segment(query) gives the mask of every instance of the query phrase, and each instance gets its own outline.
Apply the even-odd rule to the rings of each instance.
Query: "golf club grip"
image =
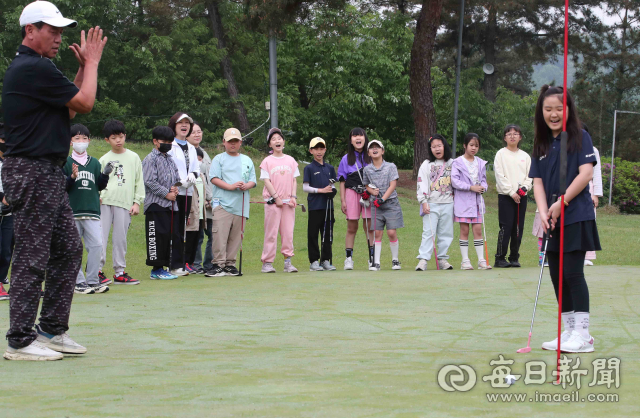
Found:
[[[567,184],[567,149],[568,135],[566,131],[561,132],[560,151],[560,156],[559,179],[559,193],[562,197],[566,192]]]

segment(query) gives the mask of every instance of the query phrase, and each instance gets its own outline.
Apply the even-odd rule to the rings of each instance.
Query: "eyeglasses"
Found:
[[[519,133],[509,133],[504,136],[509,137],[518,137],[522,135]]]

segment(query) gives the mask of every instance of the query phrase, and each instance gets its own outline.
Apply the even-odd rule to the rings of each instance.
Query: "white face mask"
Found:
[[[87,142],[74,142],[73,144],[73,148],[77,153],[81,154],[85,152],[89,145],[89,143]]]

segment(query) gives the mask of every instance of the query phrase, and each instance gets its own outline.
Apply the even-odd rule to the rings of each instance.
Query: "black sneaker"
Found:
[[[234,266],[225,266],[223,269],[224,272],[229,276],[237,276],[240,274],[236,267]]]
[[[224,270],[220,267],[219,266],[214,264],[211,270],[210,270],[205,273],[205,277],[219,277],[226,276],[226,274]]]
[[[4,285],[8,285],[9,283],[8,277],[4,277],[3,279],[0,279],[0,284]]]
[[[201,267],[197,268],[193,268],[195,269],[195,272],[191,274],[202,274],[206,273],[205,269]]]
[[[112,281],[111,279],[106,277],[104,273],[101,271],[100,270],[98,274],[99,282],[100,284],[104,285],[108,285],[112,283]]]
[[[89,286],[85,283],[79,283],[81,284],[76,284],[74,291],[74,293],[79,294],[94,294],[95,292],[93,288]]]
[[[495,268],[508,268],[512,266],[513,265],[504,259],[496,259],[494,265]]]
[[[88,284],[88,286],[94,290],[96,294],[105,293],[109,291],[109,287],[106,285],[101,284],[97,283],[98,284]]]
[[[514,261],[510,261],[510,267],[517,268],[521,267],[521,266],[518,260],[512,260]]]

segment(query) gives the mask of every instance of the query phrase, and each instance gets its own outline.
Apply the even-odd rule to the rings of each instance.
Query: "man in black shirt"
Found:
[[[8,348],[3,357],[10,360],[57,360],[63,358],[62,353],[84,354],[87,349],[76,343],[66,334],[75,281],[82,259],[82,246],[74,221],[65,187],[65,177],[61,169],[69,152],[70,119],[77,113],[89,113],[94,106],[97,84],[97,69],[106,40],[98,27],[90,29],[86,41],[84,30],[81,34],[81,45],[71,45],[80,66],[73,84],[60,72],[50,59],[57,55],[64,27],[76,27],[77,22],[64,18],[54,4],[44,1],[37,1],[25,7],[20,18],[23,40],[17,54],[5,74],[2,94],[7,150],[1,177],[6,201],[12,206],[15,219],[15,248],[12,269],[10,308],[10,328],[7,334]],[[34,329],[43,280],[45,283],[45,292],[38,326]]]

